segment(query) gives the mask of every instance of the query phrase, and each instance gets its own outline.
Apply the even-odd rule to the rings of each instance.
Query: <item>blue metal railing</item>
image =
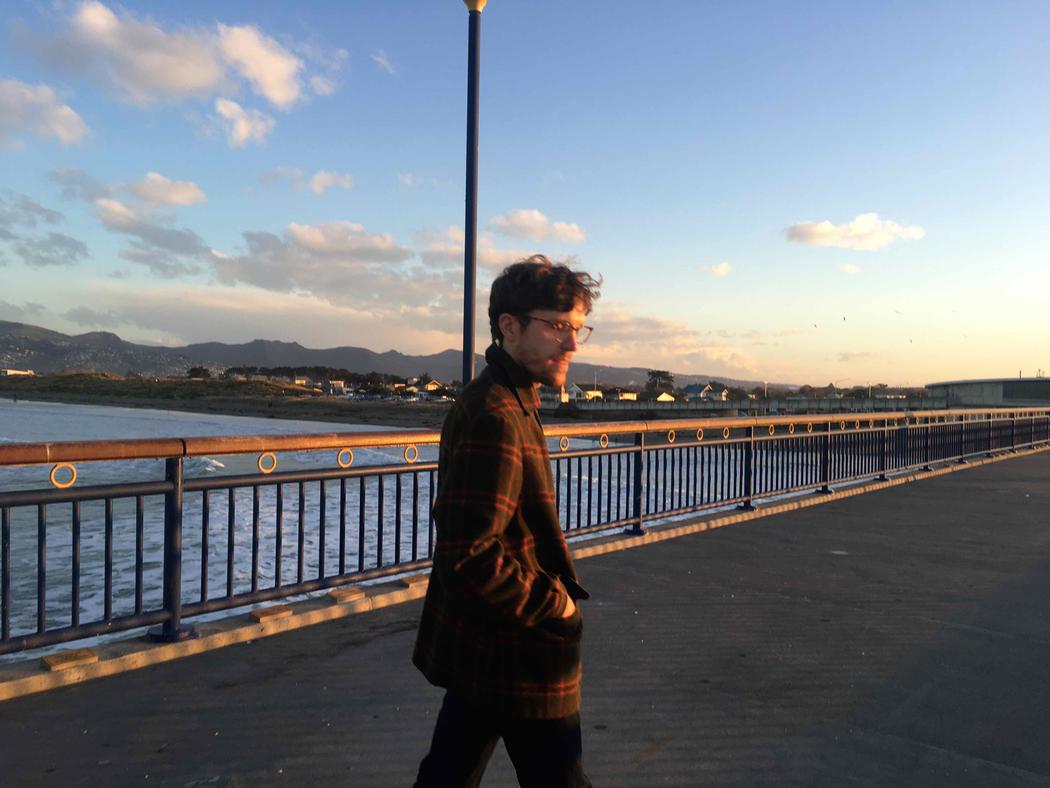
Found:
[[[186,618],[429,567],[435,533],[431,512],[437,484],[436,433],[423,431],[0,445],[0,655],[149,625],[158,639],[175,640],[192,635]],[[893,474],[1050,443],[1050,409],[967,410],[882,414],[690,420],[548,426],[557,511],[567,536],[621,528],[638,534],[651,522],[731,505],[750,508],[756,500]],[[187,463],[203,457],[243,458],[256,454],[256,472],[186,475]],[[103,467],[115,482],[75,486],[77,470]],[[151,479],[126,481],[146,463]],[[277,471],[277,464],[297,460],[308,467]],[[374,461],[356,465],[354,453]]]

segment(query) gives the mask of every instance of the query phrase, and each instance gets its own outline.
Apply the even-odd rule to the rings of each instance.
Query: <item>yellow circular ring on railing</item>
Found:
[[[599,444],[601,448],[606,448],[609,443],[609,439],[607,434],[603,433],[599,438]]]
[[[348,448],[344,448],[339,451],[337,455],[336,461],[340,468],[349,468],[352,464],[354,460],[354,454],[352,450]]]
[[[775,425],[770,424],[768,427],[768,434],[771,436],[775,434]]]
[[[811,423],[807,423],[807,433],[812,433],[813,429],[813,424]]]
[[[843,421],[840,421],[840,430],[845,430],[846,428],[846,423],[843,419]]]
[[[791,423],[790,425],[789,423],[788,430],[789,434],[794,434],[795,430],[795,424]]]
[[[704,432],[703,428],[698,428],[696,432],[696,437],[697,441],[702,441],[704,438]]]
[[[675,430],[670,430],[667,434],[667,439],[668,443],[673,444],[676,438],[676,434]]]
[[[875,420],[871,419],[869,421],[869,428],[874,428],[874,421]]]
[[[72,464],[66,463],[57,463],[51,470],[49,476],[50,483],[57,489],[66,489],[72,486],[76,482],[77,476],[76,468]],[[58,473],[63,470],[68,470],[70,474],[70,478],[66,482],[61,482],[57,480]]]
[[[854,427],[856,429],[860,429],[861,425],[861,422],[858,418],[855,422]]]
[[[257,461],[257,466],[259,471],[264,474],[269,474],[276,470],[278,463],[276,456],[273,452],[267,452],[260,455]],[[271,463],[267,466],[263,463],[268,457]]]
[[[724,427],[723,430],[722,434],[724,439],[728,439],[730,434],[730,430],[729,427]]]
[[[569,446],[569,440],[567,436],[562,436],[559,441],[559,449],[563,452],[568,450]]]
[[[406,463],[411,464],[417,461],[419,456],[419,451],[417,447],[411,444],[404,449],[403,456]]]

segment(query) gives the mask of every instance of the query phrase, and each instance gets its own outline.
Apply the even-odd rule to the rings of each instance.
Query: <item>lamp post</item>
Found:
[[[467,122],[465,214],[464,287],[463,349],[462,385],[467,385],[474,377],[475,307],[477,231],[478,136],[479,122],[480,19],[487,0],[464,0],[469,12],[467,102]]]

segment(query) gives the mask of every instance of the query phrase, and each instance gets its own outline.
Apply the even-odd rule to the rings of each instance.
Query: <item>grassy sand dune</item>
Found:
[[[361,401],[323,395],[305,387],[269,381],[203,380],[199,379],[123,377],[109,374],[71,373],[70,374],[0,378],[0,397],[85,404],[189,411],[193,412],[380,425],[394,427],[440,428],[450,405],[446,402]]]

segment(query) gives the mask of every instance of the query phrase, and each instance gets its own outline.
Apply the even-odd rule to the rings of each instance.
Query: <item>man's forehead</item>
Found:
[[[577,301],[572,310],[568,311],[561,311],[554,309],[533,309],[532,313],[542,317],[554,320],[563,320],[570,321],[574,319],[583,319],[588,313],[582,301]]]

